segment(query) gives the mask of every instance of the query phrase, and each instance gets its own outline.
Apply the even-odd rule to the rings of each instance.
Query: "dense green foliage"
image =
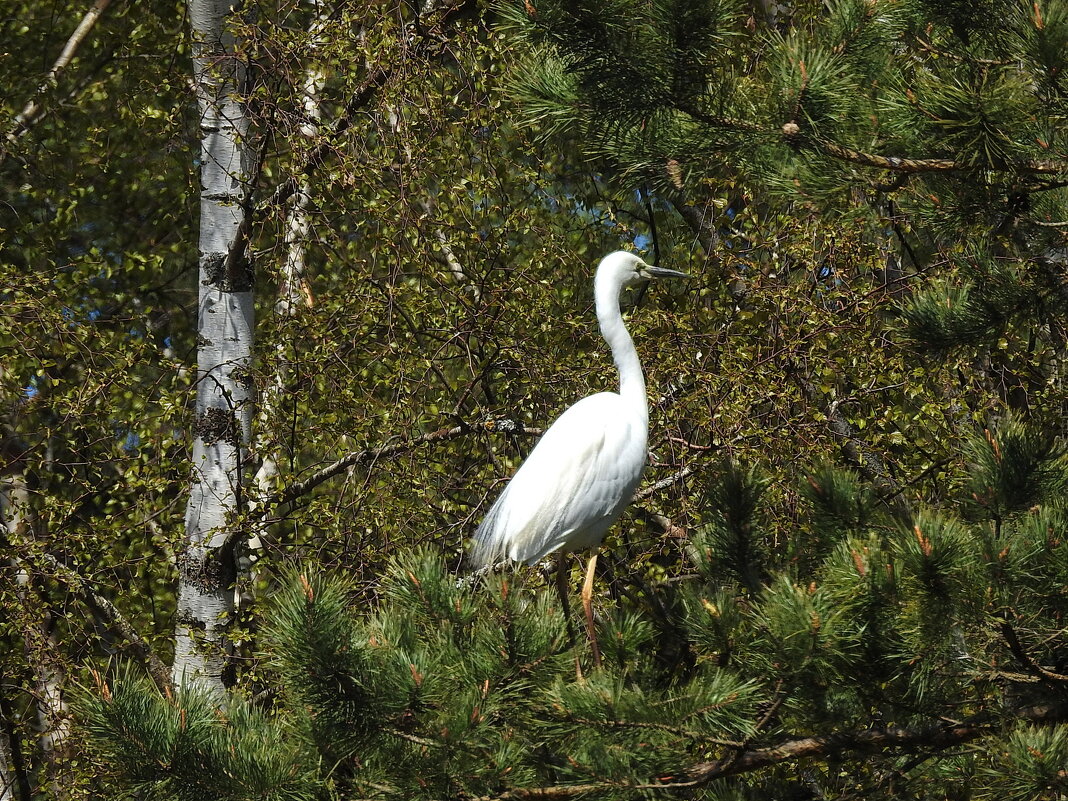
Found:
[[[160,691],[114,658],[168,658],[187,480],[196,338],[194,120],[184,2],[113,3],[51,86],[38,87],[85,8],[18,0],[0,26],[5,122],[36,98],[45,112],[0,144],[0,419],[4,578],[0,585],[0,759],[30,793],[60,797],[246,798],[523,797],[522,788],[552,787],[556,797],[685,793],[714,798],[1058,798],[1067,794],[1064,465],[1065,245],[1068,6],[1063,1],[754,3],[693,0],[471,4],[439,23],[438,5],[337,4],[248,4],[232,22],[252,79],[247,91],[256,149],[251,244],[257,275],[259,412],[247,473],[274,462],[267,486],[249,481],[235,528],[258,537],[235,548],[243,603],[234,627],[234,695],[224,711],[194,690]],[[531,442],[485,424],[502,418],[538,430],[574,399],[614,383],[590,307],[589,277],[599,256],[626,245],[694,276],[687,284],[634,293],[627,314],[651,387],[651,461],[640,497],[606,541],[596,598],[605,668],[593,670],[585,641],[571,642],[558,599],[534,568],[457,587],[463,543]],[[66,711],[44,689],[83,683],[81,728],[65,732]],[[295,188],[307,202],[307,231],[294,234]],[[39,730],[64,732],[54,751]]]
[[[202,699],[163,700],[156,689],[126,678],[90,702],[89,715],[107,759],[120,765],[132,786],[150,787],[164,798],[203,798],[198,782],[205,765],[187,758],[190,749],[213,761],[219,753],[239,766],[208,770],[257,770],[256,754],[273,747],[290,771],[258,786],[213,787],[214,798],[327,797],[394,798],[494,797],[519,788],[543,788],[548,797],[566,797],[577,788],[601,798],[630,798],[638,789],[687,792],[710,798],[788,798],[817,786],[820,797],[959,797],[962,786],[974,797],[1054,798],[1068,789],[1062,768],[1068,755],[1065,721],[1068,649],[1060,635],[1068,618],[1068,541],[1058,485],[1068,477],[1068,461],[1015,423],[972,442],[974,475],[942,512],[922,511],[909,526],[889,517],[849,471],[820,470],[805,479],[803,514],[792,526],[771,523],[758,472],[727,465],[712,479],[711,522],[692,538],[685,581],[648,586],[606,604],[597,629],[605,663],[593,669],[587,642],[572,643],[555,591],[535,573],[508,573],[462,582],[426,548],[394,559],[384,573],[373,608],[353,606],[360,594],[351,582],[295,570],[287,577],[264,622],[265,667],[277,691],[271,717],[249,716],[244,702],[206,726]],[[806,744],[799,735],[831,735],[806,754],[833,759],[826,767],[796,762]],[[189,705],[189,723],[178,716]]]

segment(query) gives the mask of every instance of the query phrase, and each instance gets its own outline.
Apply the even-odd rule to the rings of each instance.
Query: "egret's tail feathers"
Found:
[[[471,548],[468,554],[468,560],[475,568],[489,568],[506,559],[505,546],[500,536],[496,525],[497,516],[497,509],[493,507],[474,534]]]

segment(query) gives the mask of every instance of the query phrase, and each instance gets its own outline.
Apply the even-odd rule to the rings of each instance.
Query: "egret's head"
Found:
[[[685,273],[649,265],[636,255],[626,251],[616,251],[603,258],[598,267],[595,280],[599,283],[609,281],[621,287],[627,287],[651,279],[670,277],[688,277]]]

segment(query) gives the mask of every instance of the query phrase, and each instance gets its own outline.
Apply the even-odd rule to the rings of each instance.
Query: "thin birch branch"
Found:
[[[699,468],[694,465],[688,465],[665,478],[655,482],[643,488],[634,494],[634,500],[642,500],[658,492],[683,480],[696,472]]]
[[[95,591],[88,580],[50,554],[42,553],[29,558],[43,562],[48,568],[48,574],[64,584],[81,597],[93,612],[128,643],[132,651],[146,666],[154,682],[162,692],[171,688],[170,671],[112,602]]]
[[[300,497],[329,479],[358,464],[368,463],[406,453],[424,444],[449,441],[479,431],[537,436],[543,433],[543,429],[530,427],[509,419],[483,421],[475,424],[464,424],[427,433],[409,440],[354,452],[322,468],[304,480],[290,485],[281,491],[266,498],[264,502],[266,506],[288,503]]]
[[[109,5],[112,0],[95,0],[65,44],[60,54],[39,86],[34,96],[14,119],[7,135],[8,142],[13,142],[31,128],[41,116],[43,108],[40,98],[50,88],[56,85],[60,74],[70,64],[78,49]]]
[[[411,43],[410,48],[396,54],[392,61],[374,68],[360,86],[349,98],[342,113],[331,127],[328,136],[329,141],[319,145],[310,150],[305,157],[301,175],[309,175],[326,160],[333,147],[333,141],[350,128],[356,114],[370,104],[403,63],[429,48],[432,43],[440,40],[448,27],[461,12],[471,4],[469,0],[447,0],[441,3],[428,3],[421,13],[419,20],[409,23],[403,34],[403,38]],[[260,212],[284,203],[297,191],[301,184],[299,176],[291,176],[280,183],[270,195],[255,210]]]

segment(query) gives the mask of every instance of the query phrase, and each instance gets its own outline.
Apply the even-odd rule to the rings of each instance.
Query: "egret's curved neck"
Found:
[[[618,282],[598,275],[595,279],[595,297],[597,317],[602,335],[610,347],[619,375],[620,386],[619,394],[626,400],[647,420],[648,416],[648,404],[644,379],[639,358],[632,339],[625,327],[620,310],[619,302],[621,287]]]

